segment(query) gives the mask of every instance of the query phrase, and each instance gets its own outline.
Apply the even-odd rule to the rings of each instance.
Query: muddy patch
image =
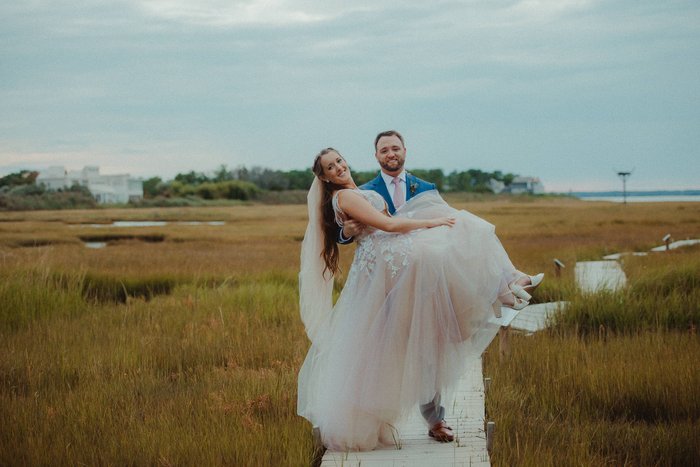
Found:
[[[77,237],[86,245],[90,247],[88,244],[93,245],[92,248],[99,248],[98,244],[103,244],[107,245],[125,241],[141,241],[149,243],[159,243],[165,240],[166,236],[162,234],[146,234],[142,235],[132,234],[106,234],[102,235],[81,235]]]

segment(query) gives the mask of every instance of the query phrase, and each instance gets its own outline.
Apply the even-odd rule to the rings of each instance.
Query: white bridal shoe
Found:
[[[529,305],[529,301],[524,300],[517,297],[513,294],[514,303],[512,304],[502,304],[502,306],[518,311],[522,310],[524,308]]]
[[[526,285],[512,284],[510,288],[513,294],[518,298],[524,300],[528,302],[533,297],[526,291],[529,290],[534,291],[541,283],[544,278],[544,273],[540,273],[534,276],[528,276],[530,280],[530,284]]]

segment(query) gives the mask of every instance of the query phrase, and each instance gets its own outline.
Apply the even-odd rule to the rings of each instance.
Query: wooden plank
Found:
[[[490,466],[489,454],[486,448],[486,434],[484,428],[484,392],[481,359],[475,359],[469,369],[456,385],[449,400],[444,401],[447,423],[454,429],[456,438],[454,443],[440,443],[430,438],[427,434],[428,428],[417,407],[411,416],[399,422],[397,427],[400,435],[400,449],[394,446],[381,448],[365,452],[345,452],[325,451],[321,466],[370,466],[374,467],[395,466],[478,466],[483,467]]]
[[[616,291],[622,288],[626,285],[626,277],[620,265],[615,261],[586,261],[584,262],[577,262],[575,268],[575,276],[577,284],[582,291],[588,293],[593,293],[604,290]]]
[[[510,327],[514,329],[533,333],[543,329],[546,327],[550,318],[561,309],[566,306],[567,302],[562,301],[558,302],[552,302],[529,305],[518,313],[510,323]]]

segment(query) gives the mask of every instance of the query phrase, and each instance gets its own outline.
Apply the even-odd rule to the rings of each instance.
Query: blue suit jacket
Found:
[[[373,190],[380,194],[386,202],[388,207],[389,213],[393,215],[396,210],[391,196],[388,191],[380,172],[375,178],[359,187],[364,190]],[[436,189],[435,184],[423,180],[414,176],[407,171],[406,174],[406,200],[410,199],[416,195],[422,192]],[[352,239],[345,241],[341,240],[341,235],[342,228],[338,228],[337,242],[343,244],[351,243]]]
[[[394,214],[396,210],[391,196],[388,191],[380,172],[374,179],[359,187],[360,189],[377,191],[385,199],[390,214]],[[420,193],[426,191],[436,189],[435,184],[427,182],[406,172],[406,200],[408,200]]]

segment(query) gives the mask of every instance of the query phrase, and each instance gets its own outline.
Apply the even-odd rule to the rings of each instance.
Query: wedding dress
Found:
[[[399,418],[432,399],[437,392],[445,393],[465,372],[470,359],[478,358],[495,336],[500,326],[492,318],[500,316],[499,296],[509,293],[508,285],[523,275],[512,264],[495,233],[494,225],[466,211],[452,208],[434,190],[421,193],[402,206],[394,215],[418,219],[449,215],[457,218],[456,224],[398,234],[367,228],[355,238],[356,250],[344,287],[335,305],[313,323],[305,316],[304,285],[301,273],[302,313],[312,345],[299,374],[298,391],[298,413],[319,428],[325,447],[338,450],[371,450],[379,445],[395,442],[397,435],[393,428]],[[377,192],[366,190],[357,190],[376,210],[385,211],[385,202]],[[338,205],[337,192],[332,203],[340,226],[346,217]],[[322,293],[320,287],[305,294]]]

